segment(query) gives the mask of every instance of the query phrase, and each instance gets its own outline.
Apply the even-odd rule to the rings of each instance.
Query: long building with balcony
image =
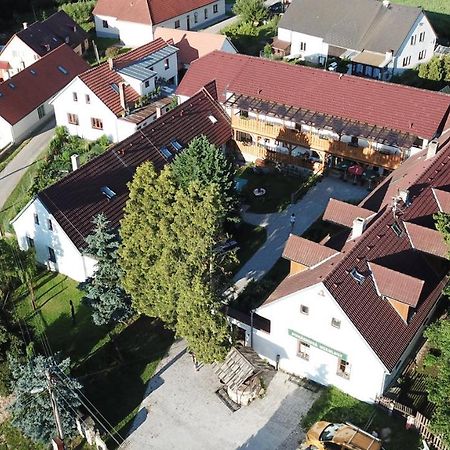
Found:
[[[450,127],[450,95],[394,84],[253,57],[215,51],[193,63],[177,89],[177,93],[181,101],[185,101],[212,79],[216,82],[219,99],[231,117],[235,147],[239,154],[247,161],[263,160],[320,172],[326,168],[340,170],[344,177],[349,169],[356,167],[355,175],[366,176],[368,180],[384,177],[410,156],[420,151]]]

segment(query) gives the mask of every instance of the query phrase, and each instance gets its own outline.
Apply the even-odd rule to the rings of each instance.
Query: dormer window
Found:
[[[361,273],[355,268],[353,268],[350,273],[350,274],[355,281],[359,284],[362,284],[365,280],[365,276]]]

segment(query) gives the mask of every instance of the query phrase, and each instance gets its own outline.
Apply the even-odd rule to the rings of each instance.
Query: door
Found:
[[[187,15],[187,31],[191,30],[190,29],[190,17],[191,16]]]

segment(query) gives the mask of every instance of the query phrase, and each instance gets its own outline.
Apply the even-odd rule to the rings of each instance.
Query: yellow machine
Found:
[[[337,424],[321,421],[314,424],[307,433],[305,443],[299,448],[302,450],[382,450],[382,443],[380,439],[349,423],[343,424]]]

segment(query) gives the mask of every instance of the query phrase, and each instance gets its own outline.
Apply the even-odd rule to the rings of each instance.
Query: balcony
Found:
[[[287,128],[281,125],[273,124],[258,120],[239,117],[232,115],[232,125],[233,129],[255,134],[295,145],[299,145],[308,148],[325,152],[336,156],[340,156],[346,158],[362,163],[383,167],[390,170],[396,169],[402,163],[402,156],[395,154],[384,154],[370,147],[355,147],[343,142],[321,138],[317,135],[303,132]]]

